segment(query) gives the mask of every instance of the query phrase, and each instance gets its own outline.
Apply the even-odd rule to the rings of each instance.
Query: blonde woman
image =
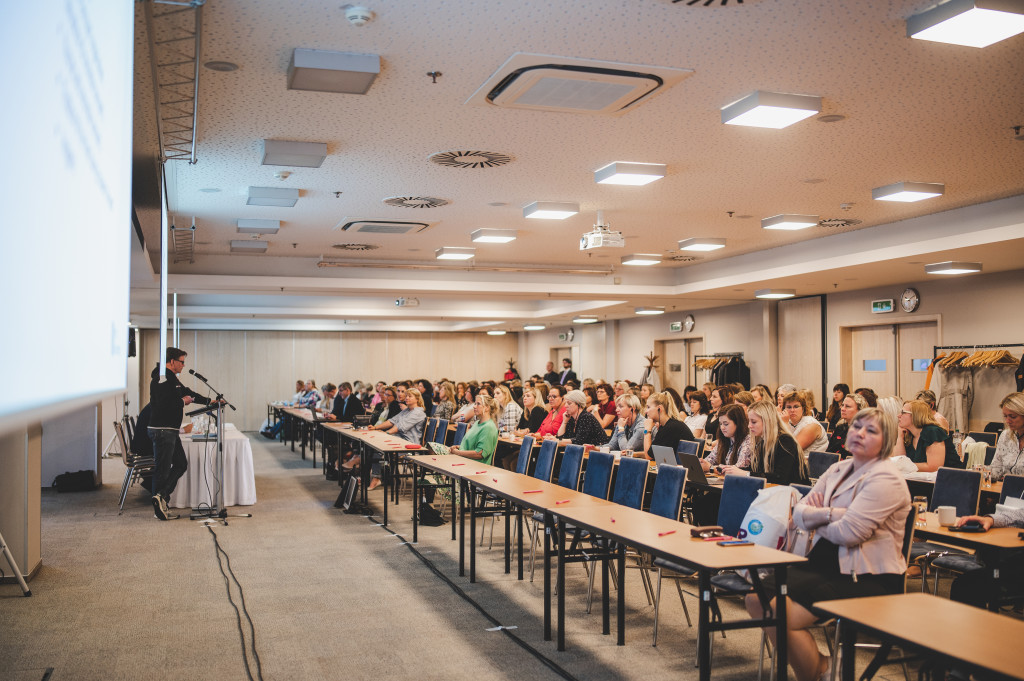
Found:
[[[670,447],[675,451],[681,439],[691,441],[695,439],[691,430],[683,422],[678,419],[678,411],[671,396],[665,392],[652,394],[647,403],[647,407],[643,453],[646,458],[651,459],[650,446],[655,445]]]
[[[806,484],[808,480],[807,465],[804,453],[779,416],[777,410],[773,404],[762,401],[751,405],[748,410],[749,431],[753,438],[753,453],[751,459],[750,475],[766,478],[768,483],[789,485],[795,483]]]
[[[477,422],[466,434],[460,445],[452,446],[449,451],[453,454],[480,461],[485,464],[491,464],[498,439],[498,432],[495,421],[500,409],[497,401],[488,396],[484,391],[477,395],[474,405],[474,411]]]
[[[538,430],[548,414],[546,399],[539,387],[524,388],[523,399],[523,413],[518,424],[515,434],[520,437],[527,435]]]
[[[456,409],[455,398],[456,393],[454,385],[449,381],[443,381],[438,388],[438,402],[435,408],[434,416],[439,419],[450,420],[454,414]]]
[[[1015,392],[1007,395],[1000,403],[1003,418],[1006,428],[1000,432],[996,446],[996,450],[992,463],[992,472],[994,479],[1002,480],[1005,474],[1024,475],[1024,392]]]
[[[904,403],[898,423],[900,430],[900,435],[894,449],[895,455],[904,455],[917,465],[918,470],[924,472],[935,472],[940,467],[962,468],[963,466],[948,432],[938,424],[929,405],[925,401],[915,400]]]
[[[508,387],[504,384],[500,384],[495,387],[495,396],[499,409],[499,414],[497,426],[499,432],[510,433],[515,431],[523,415],[523,408],[519,406],[514,399]]]

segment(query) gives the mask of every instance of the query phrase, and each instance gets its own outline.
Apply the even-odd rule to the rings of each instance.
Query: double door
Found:
[[[841,333],[842,377],[848,377],[851,389],[870,387],[879,397],[898,395],[906,399],[912,399],[917,392],[925,387],[927,368],[937,341],[937,322],[905,323],[844,328]]]

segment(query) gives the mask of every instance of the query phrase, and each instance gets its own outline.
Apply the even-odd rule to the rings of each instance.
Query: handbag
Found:
[[[799,492],[788,486],[780,485],[758,491],[757,497],[753,500],[744,517],[737,535],[738,539],[747,540],[759,545],[780,550],[786,547],[791,523],[793,507],[800,498]]]

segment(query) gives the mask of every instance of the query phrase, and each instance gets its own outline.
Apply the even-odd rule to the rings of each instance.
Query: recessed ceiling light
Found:
[[[523,208],[523,214],[524,218],[544,219],[565,219],[580,212],[580,208],[578,203],[565,202],[543,202],[539,201],[529,204]]]
[[[666,166],[661,164],[623,162],[613,162],[594,172],[595,183],[639,186],[648,184],[662,178],[666,175]]]
[[[443,247],[435,250],[435,257],[439,260],[466,260],[474,257],[475,253],[475,248],[456,247]]]
[[[288,68],[287,79],[287,89],[354,94],[365,94],[369,89],[380,72],[381,62],[379,55],[351,53],[302,48],[295,48]]]
[[[268,187],[255,187],[249,186],[248,193],[247,205],[285,207],[294,207],[299,197],[299,190],[295,189]]]
[[[216,60],[212,61],[208,61],[204,63],[204,67],[210,70],[221,72],[231,72],[239,69],[238,65],[234,63],[226,61],[219,61]]]
[[[596,316],[592,315],[578,315],[572,319],[573,323],[584,324],[591,324],[596,323],[600,320]]]
[[[506,335],[506,331],[504,330],[489,330],[488,332],[487,330],[487,335],[496,336],[501,336]]]
[[[524,330],[530,331],[543,330],[546,328],[545,325],[532,324],[528,324],[523,326]]]
[[[914,202],[939,196],[944,193],[944,185],[940,183],[906,182],[900,182],[889,185],[872,189],[872,199],[877,200],[903,202]]]
[[[643,266],[650,266],[660,264],[661,260],[661,256],[654,254],[632,254],[622,257],[620,261],[622,265]]]
[[[264,139],[264,153],[261,165],[320,168],[327,155],[327,143],[282,140],[274,140]]]
[[[678,241],[678,249],[692,251],[710,251],[722,248],[726,245],[726,239],[722,238],[691,238]]]
[[[657,315],[664,314],[665,310],[664,306],[644,306],[640,307],[635,307],[635,314],[640,315]]]
[[[973,262],[948,261],[924,265],[927,274],[943,274],[950,275],[974,273],[982,271],[982,263]]]
[[[237,232],[249,234],[277,234],[280,228],[280,220],[255,219],[237,219]]]
[[[1024,32],[1024,4],[1017,2],[1007,2],[1003,0],[950,0],[909,18],[906,23],[908,36],[917,39],[974,47],[984,47]]]
[[[820,112],[821,108],[821,97],[817,96],[757,91],[721,109],[721,119],[724,124],[781,129]]]
[[[760,289],[755,292],[755,298],[762,299],[779,299],[795,297],[795,289]]]
[[[819,216],[792,214],[781,214],[760,220],[762,229],[781,230],[787,230],[791,231],[805,229],[817,225],[819,220]]]
[[[506,229],[494,229],[482,228],[471,232],[471,241],[478,243],[508,243],[517,239],[517,231]]]

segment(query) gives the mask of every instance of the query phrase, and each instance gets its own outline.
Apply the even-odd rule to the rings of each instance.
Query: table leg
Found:
[[[844,681],[855,681],[856,631],[855,626],[853,622],[843,620],[838,622],[840,633],[841,661],[841,678]]]
[[[711,594],[710,575],[707,570],[701,569],[698,574],[699,613],[698,622],[698,641],[697,652],[700,681],[710,681],[710,638],[712,634],[709,630],[710,618],[710,604]]]
[[[475,564],[476,542],[476,508],[473,496],[474,493],[471,481],[466,483],[467,491],[467,499],[470,511],[470,583],[475,583]]]
[[[1000,594],[1000,586],[999,582],[1000,574],[1000,568],[998,562],[998,558],[994,556],[986,555],[986,559],[993,561],[988,564],[993,565],[991,569],[991,576],[988,582],[987,589],[988,587],[987,608],[989,611],[998,612],[999,608]]]
[[[523,535],[524,527],[522,513],[522,508],[517,506],[516,509],[517,535],[518,569],[517,579],[521,582],[524,578],[523,542]]]
[[[565,549],[564,540],[565,522],[559,518],[555,527],[556,535],[554,539],[557,545],[557,552],[558,558],[556,587],[557,593],[557,651],[565,651]]]
[[[452,534],[451,539],[456,541],[456,484],[454,478],[449,477],[448,480],[450,488],[451,504],[451,532]]]
[[[384,461],[386,470],[382,472],[383,498],[383,526],[387,528],[388,522],[388,504],[389,482],[389,478],[391,478],[393,457],[398,456],[389,452],[384,454]]]
[[[551,558],[550,535],[548,531],[551,520],[551,515],[545,512],[543,527],[537,527],[536,531],[544,531],[544,541],[543,545],[544,555],[543,565],[544,579],[544,641],[551,641],[551,587],[550,568]]]
[[[788,677],[788,647],[785,643],[788,637],[787,626],[787,595],[788,591],[786,583],[787,575],[787,565],[780,565],[775,568],[775,575],[777,590],[775,616],[777,620],[776,625],[776,641],[781,642],[776,647],[776,678],[780,681],[785,681]]]
[[[414,544],[418,543],[418,515],[419,503],[415,497],[418,495],[420,477],[422,474],[423,469],[413,463],[413,492],[414,496],[413,509],[413,542]]]
[[[505,501],[506,507],[503,514],[504,515],[505,533],[505,553],[504,557],[505,561],[505,574],[511,574],[511,538],[510,534],[511,528],[511,505]]]
[[[284,427],[285,431],[285,438],[287,439],[290,434],[290,446],[293,453],[295,452],[296,431],[297,427],[294,416],[287,414],[285,418],[285,423]]]
[[[465,492],[464,494],[465,483],[461,480],[459,483],[460,494],[458,495],[459,515],[459,576],[465,576],[465,510],[464,506],[465,500]],[[452,506],[454,511],[456,501],[454,491],[454,480],[453,485]]]
[[[601,583],[602,591],[602,635],[610,635],[610,580],[609,576],[610,568],[609,560],[606,554],[599,562],[602,572],[602,579]],[[598,569],[598,562],[595,561],[592,569]]]
[[[625,546],[620,544],[618,548],[618,555],[617,559],[618,571],[617,578],[618,582],[617,605],[617,626],[618,632],[617,645],[624,646],[625,642],[625,556]]]

